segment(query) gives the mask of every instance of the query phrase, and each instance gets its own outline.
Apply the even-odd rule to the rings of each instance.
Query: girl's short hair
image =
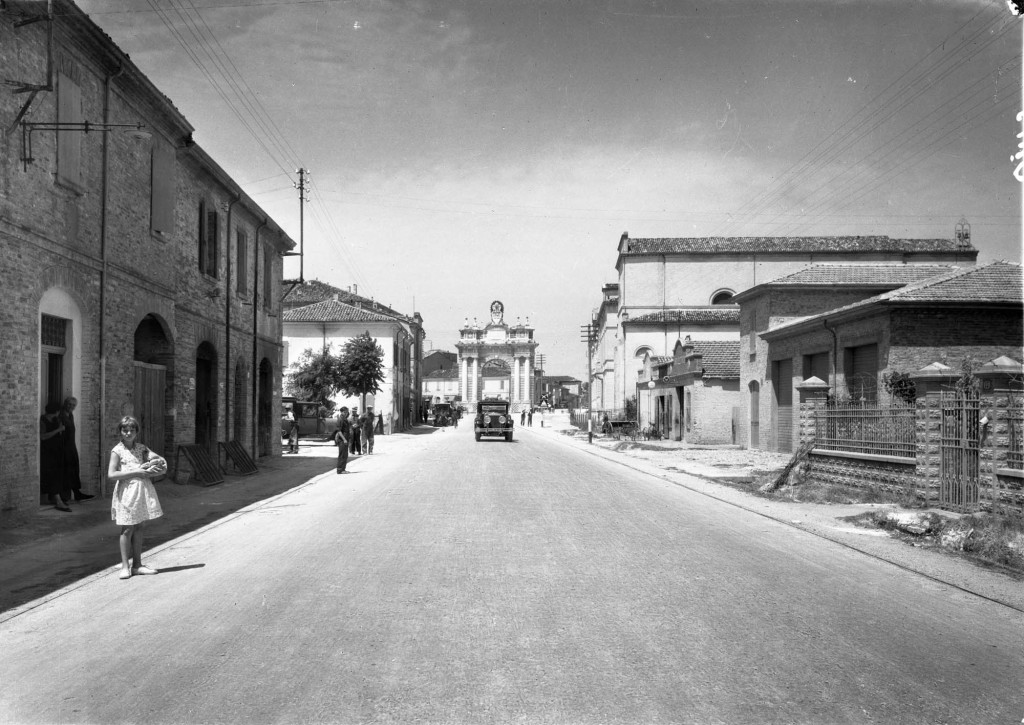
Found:
[[[60,406],[56,401],[51,401],[46,404],[44,409],[46,414],[54,414],[60,411]]]
[[[117,425],[115,432],[119,434],[124,427],[131,426],[135,428],[136,432],[140,432],[141,427],[137,419],[129,415],[125,415]]]
[[[78,400],[73,396],[69,396],[64,399],[62,406],[63,408],[67,408],[69,404],[73,403],[77,406]]]

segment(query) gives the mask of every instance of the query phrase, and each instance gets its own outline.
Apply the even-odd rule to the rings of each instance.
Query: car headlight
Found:
[[[506,416],[502,415],[500,416],[499,417],[499,423],[501,424],[505,424],[506,420]]]

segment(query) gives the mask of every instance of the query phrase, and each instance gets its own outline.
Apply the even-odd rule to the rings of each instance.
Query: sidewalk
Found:
[[[51,507],[43,507],[28,524],[14,528],[0,529],[0,622],[15,616],[26,604],[55,593],[119,566],[118,528],[111,519],[109,493],[82,503],[72,503],[72,513],[61,512]],[[227,475],[224,483],[206,486],[176,484],[168,478],[156,484],[164,516],[148,525],[145,535],[145,551],[152,552],[159,546],[214,522],[225,519],[254,504],[299,488],[326,473],[334,473],[338,449],[330,442],[302,440],[299,454],[287,454],[257,461],[258,472],[249,476]],[[376,437],[375,455],[383,455],[412,437],[433,432],[432,428],[421,427],[402,433]],[[357,471],[372,465],[374,455],[349,458],[348,469]]]
[[[693,448],[679,442],[665,441],[626,443],[598,435],[589,444],[586,433],[567,426],[554,427],[548,422],[541,428],[535,418],[533,427],[517,427],[517,438],[528,440],[530,434],[544,435],[563,444],[641,472],[646,473],[752,513],[763,516],[926,577],[937,583],[966,591],[1024,612],[1024,585],[1005,572],[987,569],[955,555],[918,548],[893,537],[884,531],[859,527],[842,520],[876,508],[899,509],[895,504],[828,505],[772,500],[753,495],[724,484],[724,480],[750,477],[762,472],[780,470],[789,459],[788,455],[745,450],[730,446]]]

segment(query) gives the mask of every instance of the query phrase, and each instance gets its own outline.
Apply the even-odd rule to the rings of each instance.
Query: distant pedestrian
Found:
[[[63,460],[64,453],[62,436],[65,429],[59,417],[60,405],[54,401],[46,404],[44,414],[40,417],[39,426],[40,452],[40,492],[47,496],[47,502],[61,512],[72,512],[68,504],[72,496],[64,475]]]
[[[299,424],[295,418],[292,410],[290,408],[286,414],[286,425],[288,433],[289,447],[288,453],[297,454],[298,452]]]
[[[63,473],[65,481],[65,485],[71,492],[75,501],[85,501],[91,499],[95,496],[81,491],[82,485],[80,477],[80,464],[76,441],[76,428],[73,414],[78,402],[76,398],[68,396],[64,401],[59,416],[64,428],[61,438],[63,442]]]
[[[366,454],[372,454],[374,445],[374,426],[375,420],[372,407],[368,407],[365,414],[362,418],[362,451]]]
[[[166,460],[138,441],[140,430],[139,422],[132,416],[124,416],[118,425],[119,442],[111,451],[107,474],[108,480],[116,481],[113,492],[111,512],[112,519],[121,527],[119,542],[122,565],[119,579],[127,579],[134,575],[147,575],[159,573],[156,569],[144,566],[142,559],[143,539],[143,526],[147,521],[161,517],[163,513],[155,488],[150,479],[167,472]]]
[[[458,428],[458,422],[461,414],[461,410],[458,406],[454,406],[452,410],[452,421],[454,428]]]
[[[377,417],[377,421],[374,429],[375,433],[383,435],[384,433],[383,414],[379,413]]]
[[[360,435],[362,420],[362,416],[359,415],[358,408],[353,408],[352,412],[351,425],[350,448],[350,454],[355,455],[361,455]]]
[[[526,422],[526,408],[521,409],[521,414],[520,419],[521,417],[520,424],[521,426],[525,426]]]
[[[533,408],[531,406],[527,411],[527,425],[531,427],[532,427]]]
[[[346,469],[349,453],[349,449],[351,434],[351,428],[348,418],[349,412],[347,407],[342,407],[339,412],[339,423],[334,437],[335,443],[338,447],[337,470],[337,474],[341,474],[346,473]]]

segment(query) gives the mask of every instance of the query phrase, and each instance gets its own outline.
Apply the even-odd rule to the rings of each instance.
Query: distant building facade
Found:
[[[380,392],[368,396],[365,403],[357,397],[336,397],[334,401],[338,407],[373,407],[376,414],[382,415],[385,433],[407,430],[419,420],[420,394],[422,383],[420,365],[424,335],[422,317],[417,313],[406,316],[373,301],[314,280],[306,290],[304,284],[296,289],[295,299],[283,314],[283,340],[286,350],[286,372],[293,372],[306,349],[318,351],[328,347],[336,354],[340,353],[348,341],[366,332],[376,339],[384,354],[383,361],[384,380]],[[301,304],[325,295],[329,296],[311,304]]]

